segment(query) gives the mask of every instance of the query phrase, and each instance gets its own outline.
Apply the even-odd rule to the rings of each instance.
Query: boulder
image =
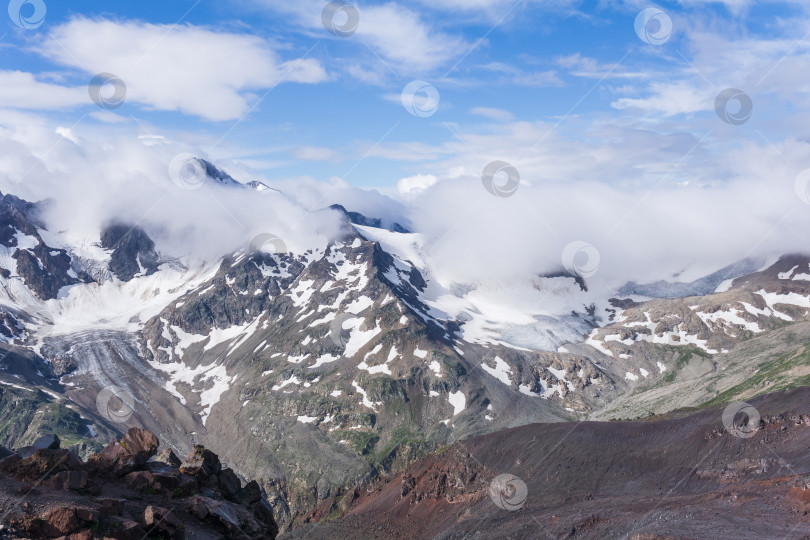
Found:
[[[149,487],[152,487],[155,479],[153,473],[146,471],[135,471],[125,475],[124,479],[129,487],[135,490],[142,491]]]
[[[59,438],[56,434],[50,434],[39,437],[33,444],[32,447],[35,449],[59,449],[61,442]]]
[[[145,430],[138,428],[130,428],[122,438],[120,444],[126,448],[132,455],[135,461],[137,466],[142,466],[151,458],[156,455],[159,445],[159,439],[153,434]]]
[[[168,492],[172,491],[180,486],[180,481],[181,473],[176,470],[169,472],[159,472],[153,473],[154,479],[153,485],[154,489],[163,492]]]
[[[26,480],[38,480],[47,475],[54,475],[63,471],[78,470],[85,465],[75,453],[65,449],[38,449],[31,456],[23,459],[15,460],[13,455],[3,461],[1,469]]]
[[[183,525],[179,518],[171,511],[165,508],[149,505],[144,512],[144,523],[151,534],[154,532],[164,533],[169,536],[173,537],[183,530]]]
[[[152,461],[165,464],[174,467],[180,467],[182,463],[180,459],[176,455],[170,448],[165,448],[157,454]]]
[[[109,532],[105,533],[106,538],[118,540],[142,540],[147,537],[147,530],[142,527],[139,523],[130,519],[115,516],[111,516],[106,520],[109,526]]]
[[[260,501],[262,497],[262,492],[258,483],[254,480],[249,482],[236,494],[235,501],[245,506],[249,506]]]
[[[131,472],[142,468],[157,451],[159,441],[155,435],[147,431],[137,428],[130,428],[120,441],[114,440],[98,453],[92,456],[88,461],[92,466],[101,472],[123,476]]]
[[[0,447],[0,461],[1,461],[7,457],[17,454],[15,452],[5,447],[1,446]]]
[[[89,474],[85,471],[73,471],[63,471],[54,476],[50,480],[50,484],[53,489],[59,489],[63,490],[70,489],[79,491],[88,488]]]
[[[245,508],[240,505],[224,501],[219,501],[203,496],[195,495],[191,501],[190,512],[201,520],[206,520],[216,524],[226,531],[228,537],[246,537],[259,539],[275,538],[274,526],[259,521]]]
[[[56,537],[66,535],[76,531],[79,527],[79,521],[76,513],[76,509],[72,507],[57,507],[40,516],[42,533],[48,537]]]
[[[195,476],[200,476],[211,477],[218,474],[221,470],[221,464],[217,455],[200,445],[194,447],[184,463],[180,467],[181,472]]]
[[[96,500],[99,504],[99,511],[102,515],[109,516],[119,516],[123,513],[124,509],[125,500],[117,498],[101,498]]]
[[[97,522],[98,518],[97,514],[92,510],[87,508],[70,506],[59,506],[48,511],[41,515],[37,521],[38,534],[33,531],[28,531],[48,538],[54,538],[71,534],[93,522]]]
[[[241,482],[232,469],[226,468],[216,475],[218,486],[221,494],[232,501],[241,489]]]
[[[275,538],[278,534],[279,530],[272,511],[264,501],[259,501],[250,505],[249,508],[258,521],[262,523],[265,527],[265,531],[271,538]]]

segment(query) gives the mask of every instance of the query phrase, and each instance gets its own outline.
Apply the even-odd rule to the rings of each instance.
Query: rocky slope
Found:
[[[152,433],[132,428],[119,440],[114,440],[84,462],[72,451],[60,448],[60,439],[54,435],[41,437],[33,445],[12,451],[0,447],[0,499],[4,512],[2,517],[3,537],[10,539],[22,538],[117,539],[124,540],[150,538],[205,539],[250,538],[273,540],[279,530],[256,482],[244,485],[231,469],[223,468],[216,455],[200,446],[194,448],[186,460],[181,462],[169,447],[158,453],[160,442]]]
[[[295,529],[283,538],[450,539],[472,538],[549,539],[717,539],[806,538],[810,531],[810,486],[807,481],[810,463],[806,449],[810,441],[810,389],[803,389],[757,398],[736,417],[717,407],[686,416],[680,415],[634,422],[534,424],[462,441],[370,486],[326,501],[305,520],[311,522]]]
[[[605,407],[590,414],[595,418],[631,418],[651,413],[661,413],[680,407],[698,406],[708,402],[728,402],[764,393],[807,384],[809,372],[807,344],[810,340],[810,258],[796,255],[783,257],[766,269],[722,283],[714,294],[624,303],[612,323],[594,330],[583,343],[565,346],[595,359],[600,358],[599,365],[612,370],[616,379],[623,373],[628,389]]]
[[[435,318],[420,297],[426,282],[417,268],[395,258],[358,234],[349,234],[343,241],[301,257],[263,253],[244,253],[225,261],[214,279],[180,298],[145,325],[143,355],[156,370],[168,374],[166,388],[200,416],[197,438],[223,454],[237,456],[238,467],[248,476],[265,479],[264,489],[278,497],[271,502],[282,522],[334,493],[386,471],[396,470],[422,454],[452,440],[537,419],[560,420],[569,416],[561,401],[540,398],[556,377],[547,368],[549,356],[501,347],[487,348],[467,343],[456,346],[454,323]],[[598,370],[585,359],[570,359],[559,364],[580,377],[575,382],[585,396],[600,384]],[[491,383],[514,376],[514,384]]]

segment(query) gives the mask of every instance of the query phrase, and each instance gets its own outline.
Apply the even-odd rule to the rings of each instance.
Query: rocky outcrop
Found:
[[[156,436],[142,429],[132,428],[119,440],[114,440],[99,453],[94,455],[85,463],[70,451],[59,448],[58,437],[46,437],[33,446],[15,452],[5,449],[0,450],[0,455],[7,454],[0,462],[0,504],[7,511],[3,538],[139,539],[144,538],[198,538],[225,539],[236,538],[275,539],[279,531],[269,509],[261,502],[262,493],[255,481],[243,486],[231,469],[222,467],[216,454],[196,446],[181,467],[175,465],[177,458],[170,450],[161,452],[160,457],[169,463],[156,460],[159,442]],[[25,501],[20,505],[20,494]]]
[[[406,233],[410,232],[410,231],[397,222],[389,223],[384,224],[380,218],[370,218],[360,213],[346,210],[346,208],[339,204],[333,204],[328,208],[340,212],[346,220],[353,224],[378,228],[385,228],[393,232]]]
[[[115,223],[106,227],[101,233],[101,246],[111,251],[109,266],[110,271],[119,279],[123,281],[129,281],[137,275],[150,275],[157,271],[159,264],[159,257],[155,249],[155,244],[142,228],[119,223]]]
[[[47,229],[39,217],[41,205],[27,202],[12,195],[0,195],[0,245],[9,249],[9,254],[16,262],[16,268],[3,268],[3,275],[7,278],[14,273],[42,300],[54,299],[62,287],[80,282],[75,273],[71,273],[71,259],[64,250],[52,248],[46,245],[39,234],[39,229]]]
[[[120,441],[114,440],[99,453],[90,457],[88,464],[96,470],[103,473],[110,473],[122,476],[140,468],[157,452],[159,442],[156,436],[143,430],[131,428]]]

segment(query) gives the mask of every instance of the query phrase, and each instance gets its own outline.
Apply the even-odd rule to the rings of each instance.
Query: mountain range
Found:
[[[368,502],[358,489],[372,484],[387,498],[431,459],[456,471],[465,463],[464,453],[479,453],[502,437],[510,449],[584,421],[604,421],[590,427],[583,445],[616,444],[628,437],[649,437],[643,425],[611,422],[737,402],[805,385],[810,381],[810,256],[790,253],[767,260],[744,260],[688,282],[627,283],[606,295],[589,287],[589,280],[566,270],[508,282],[460,282],[434,273],[423,235],[384,217],[368,217],[335,204],[315,211],[335,214],[342,225],[334,241],[293,254],[272,231],[245,241],[244,248],[213,261],[160,253],[146,226],[118,220],[79,240],[67,231],[50,230],[46,218],[49,201],[28,202],[6,193],[0,197],[0,404],[0,445],[21,447],[50,432],[85,459],[131,427],[144,427],[180,456],[201,445],[211,449],[244,481],[255,480],[283,533],[328,516],[378,511],[384,499]],[[208,161],[198,160],[205,179],[219,189],[253,190],[256,197],[285,195],[260,183],[240,183]],[[477,515],[483,484],[470,489],[455,486],[466,510]],[[583,524],[592,512],[582,484],[555,487],[582,504]],[[701,413],[701,429],[723,425],[718,413]],[[700,438],[694,426],[680,425],[685,441]],[[506,458],[494,458],[489,470],[509,469]],[[553,467],[578,467],[560,457]],[[537,473],[524,464],[517,468],[530,477]],[[566,518],[552,527],[561,530],[571,524]],[[651,480],[645,490],[665,489]]]

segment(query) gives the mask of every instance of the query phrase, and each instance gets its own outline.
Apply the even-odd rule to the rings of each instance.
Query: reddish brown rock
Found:
[[[174,467],[180,467],[182,463],[175,453],[169,448],[166,448],[161,451],[155,456],[154,461],[168,465]]]
[[[68,506],[60,506],[52,509],[41,515],[31,528],[28,532],[34,535],[39,535],[49,538],[54,538],[67,535],[77,531],[78,529],[83,528],[89,524],[97,521],[97,516],[95,512],[88,508]]]
[[[99,512],[104,515],[111,516],[120,516],[124,510],[124,499],[110,498],[103,498],[96,501],[99,503]]]
[[[101,472],[115,474],[119,476],[123,476],[144,466],[147,462],[157,451],[159,441],[155,435],[139,428],[130,428],[120,441],[114,440],[99,453],[91,457],[88,463]]]
[[[193,472],[196,476],[183,472],[177,467],[158,461],[148,461],[157,448],[157,437],[140,430],[131,430],[119,441],[114,441],[89,460],[87,465],[66,450],[43,448],[26,458],[15,455],[7,457],[0,471],[0,490],[5,484],[15,496],[25,495],[27,500],[10,512],[6,521],[8,538],[58,538],[62,540],[95,540],[99,539],[142,540],[149,537],[214,539],[241,538],[274,539],[278,530],[271,511],[261,501],[262,493],[258,483],[252,482],[242,488],[238,476],[230,469],[222,469],[218,457],[202,447],[195,448],[185,466],[185,470]],[[45,467],[55,465],[56,472],[41,485],[38,479],[20,481],[19,474],[33,475]],[[11,479],[2,474],[3,467],[13,471],[19,478]],[[117,498],[99,498],[102,488]],[[206,496],[190,496],[201,488]],[[163,454],[171,462],[171,455]]]
[[[85,471],[64,471],[59,473],[50,479],[50,486],[54,489],[70,489],[78,491],[86,489],[88,486],[89,474]]]
[[[130,488],[140,491],[144,490],[149,487],[152,487],[155,479],[153,474],[147,471],[136,471],[125,475],[124,480]]]
[[[106,537],[117,540],[143,540],[147,535],[147,531],[138,523],[132,520],[120,517],[112,517],[107,519],[110,525],[105,535]]]
[[[79,528],[79,522],[75,508],[69,507],[57,507],[44,514],[40,518],[43,522],[41,527],[43,534],[49,537],[56,537],[69,534],[73,532]]]
[[[26,480],[39,481],[47,475],[54,475],[64,471],[76,470],[82,468],[84,464],[78,456],[72,452],[65,449],[41,449],[36,451],[29,457],[18,460],[13,460],[13,455],[3,462],[9,464],[2,470]]]
[[[92,540],[97,537],[95,537],[93,531],[90,529],[87,529],[74,533],[68,536],[62,537],[65,540]]]
[[[224,529],[230,535],[235,537],[246,536],[259,539],[274,538],[278,531],[274,524],[262,523],[250,512],[241,505],[195,495],[191,502],[191,510],[199,519],[212,521]]]
[[[195,476],[200,476],[211,477],[217,474],[221,471],[221,464],[217,455],[200,445],[194,447],[184,463],[180,467],[181,472]]]
[[[179,519],[172,511],[165,508],[149,505],[144,512],[144,522],[151,535],[155,532],[164,533],[170,536],[174,536],[185,528]]]
[[[122,438],[120,444],[129,451],[137,467],[146,463],[152,457],[156,454],[159,446],[159,439],[153,434],[145,430],[137,428],[130,428]]]

